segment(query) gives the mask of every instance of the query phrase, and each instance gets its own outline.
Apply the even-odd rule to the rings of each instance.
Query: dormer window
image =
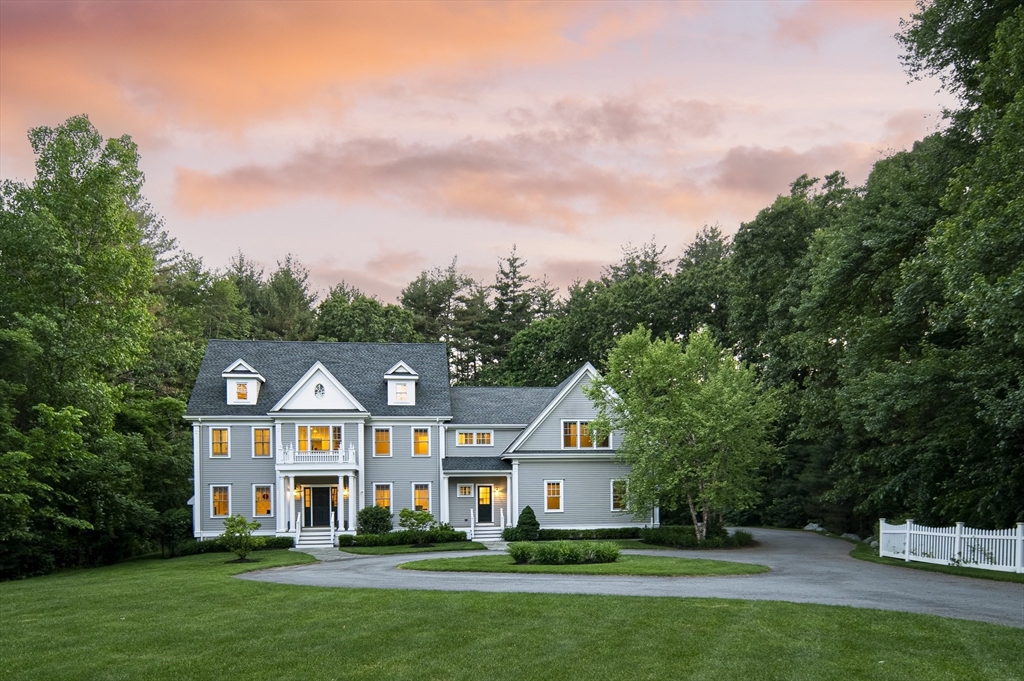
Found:
[[[236,400],[244,402],[248,400],[248,384],[244,382],[236,382]]]
[[[419,376],[411,367],[404,362],[399,362],[386,372],[384,376],[387,386],[388,404],[395,406],[413,406],[416,402],[416,387]]]
[[[260,387],[265,381],[264,377],[257,372],[247,363],[243,359],[238,359],[221,373],[226,382],[226,398],[227,404],[256,404],[258,400]]]
[[[395,398],[397,402],[406,403],[408,402],[408,384],[404,383],[396,383],[395,388]]]

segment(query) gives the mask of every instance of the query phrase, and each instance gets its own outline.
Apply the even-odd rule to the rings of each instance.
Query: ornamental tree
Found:
[[[743,509],[757,501],[756,484],[758,467],[777,458],[770,439],[778,408],[774,394],[761,388],[752,369],[718,346],[706,328],[690,336],[685,348],[672,340],[652,340],[650,331],[640,327],[621,337],[609,355],[606,375],[594,379],[584,391],[596,404],[600,416],[590,423],[600,436],[620,428],[626,434],[618,450],[618,458],[631,466],[626,494],[627,507],[643,515],[655,505],[667,510],[688,509],[699,541],[705,540],[708,523],[725,509]]]

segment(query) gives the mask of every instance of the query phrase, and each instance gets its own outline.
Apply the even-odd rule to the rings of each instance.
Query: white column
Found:
[[[284,524],[286,517],[284,513],[285,505],[284,500],[285,496],[284,483],[284,476],[277,474],[275,488],[276,492],[276,496],[274,500],[274,510],[276,517],[276,533],[279,534],[283,532],[286,526]]]
[[[340,474],[336,477],[338,478],[337,496],[338,502],[336,527],[340,528],[344,528],[343,512],[344,514],[344,497],[343,493],[344,487],[343,483],[345,475]]]
[[[193,511],[193,537],[198,536],[201,530],[202,508],[201,475],[202,458],[201,443],[201,424],[193,424],[194,469],[194,484]]]
[[[519,500],[519,461],[513,460],[512,465],[511,488],[511,494],[512,512],[510,515],[510,525],[515,526],[518,521],[518,516],[520,511]]]
[[[1024,573],[1024,523],[1020,522],[1016,524],[1017,533],[1016,538],[1016,573]]]
[[[356,519],[355,516],[355,499],[354,476],[350,474],[345,477],[347,482],[349,493],[347,501],[348,509],[347,507],[348,527],[349,531],[354,531]]]
[[[293,485],[293,476],[285,476],[285,502],[282,507],[282,511],[286,514],[285,523],[285,527],[294,531],[295,528],[291,527],[294,520]]]
[[[512,516],[512,497],[511,493],[512,485],[512,479],[511,474],[506,476],[506,525],[510,527],[514,525],[515,521]]]
[[[358,459],[357,482],[357,489],[353,489],[350,493],[352,497],[353,501],[357,501],[356,506],[357,511],[362,509],[365,505],[365,485],[364,481],[365,463],[365,437],[366,423],[360,423],[358,433]]]

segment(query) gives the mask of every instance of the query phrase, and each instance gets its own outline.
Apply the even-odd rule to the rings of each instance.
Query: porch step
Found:
[[[330,528],[303,528],[300,533],[299,538],[296,544],[297,547],[332,547],[331,532]]]
[[[473,541],[498,541],[501,539],[502,529],[498,526],[485,526],[477,525],[474,532]]]

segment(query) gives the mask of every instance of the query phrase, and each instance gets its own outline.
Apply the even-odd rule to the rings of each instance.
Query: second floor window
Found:
[[[339,451],[342,443],[342,426],[298,426],[299,451]]]
[[[427,456],[430,454],[429,443],[429,429],[423,428],[415,428],[413,431],[413,456]]]
[[[254,448],[253,455],[258,457],[271,456],[270,441],[270,428],[255,428],[253,431],[253,444]]]
[[[225,457],[229,456],[229,451],[228,428],[213,428],[211,431],[211,455],[217,457],[221,456]]]
[[[563,421],[563,449],[572,448],[595,448],[593,447],[605,448],[609,448],[609,438],[605,437],[595,442],[595,440],[590,429],[588,421]]]
[[[374,430],[374,456],[390,456],[391,454],[390,430],[385,428],[379,428]]]

